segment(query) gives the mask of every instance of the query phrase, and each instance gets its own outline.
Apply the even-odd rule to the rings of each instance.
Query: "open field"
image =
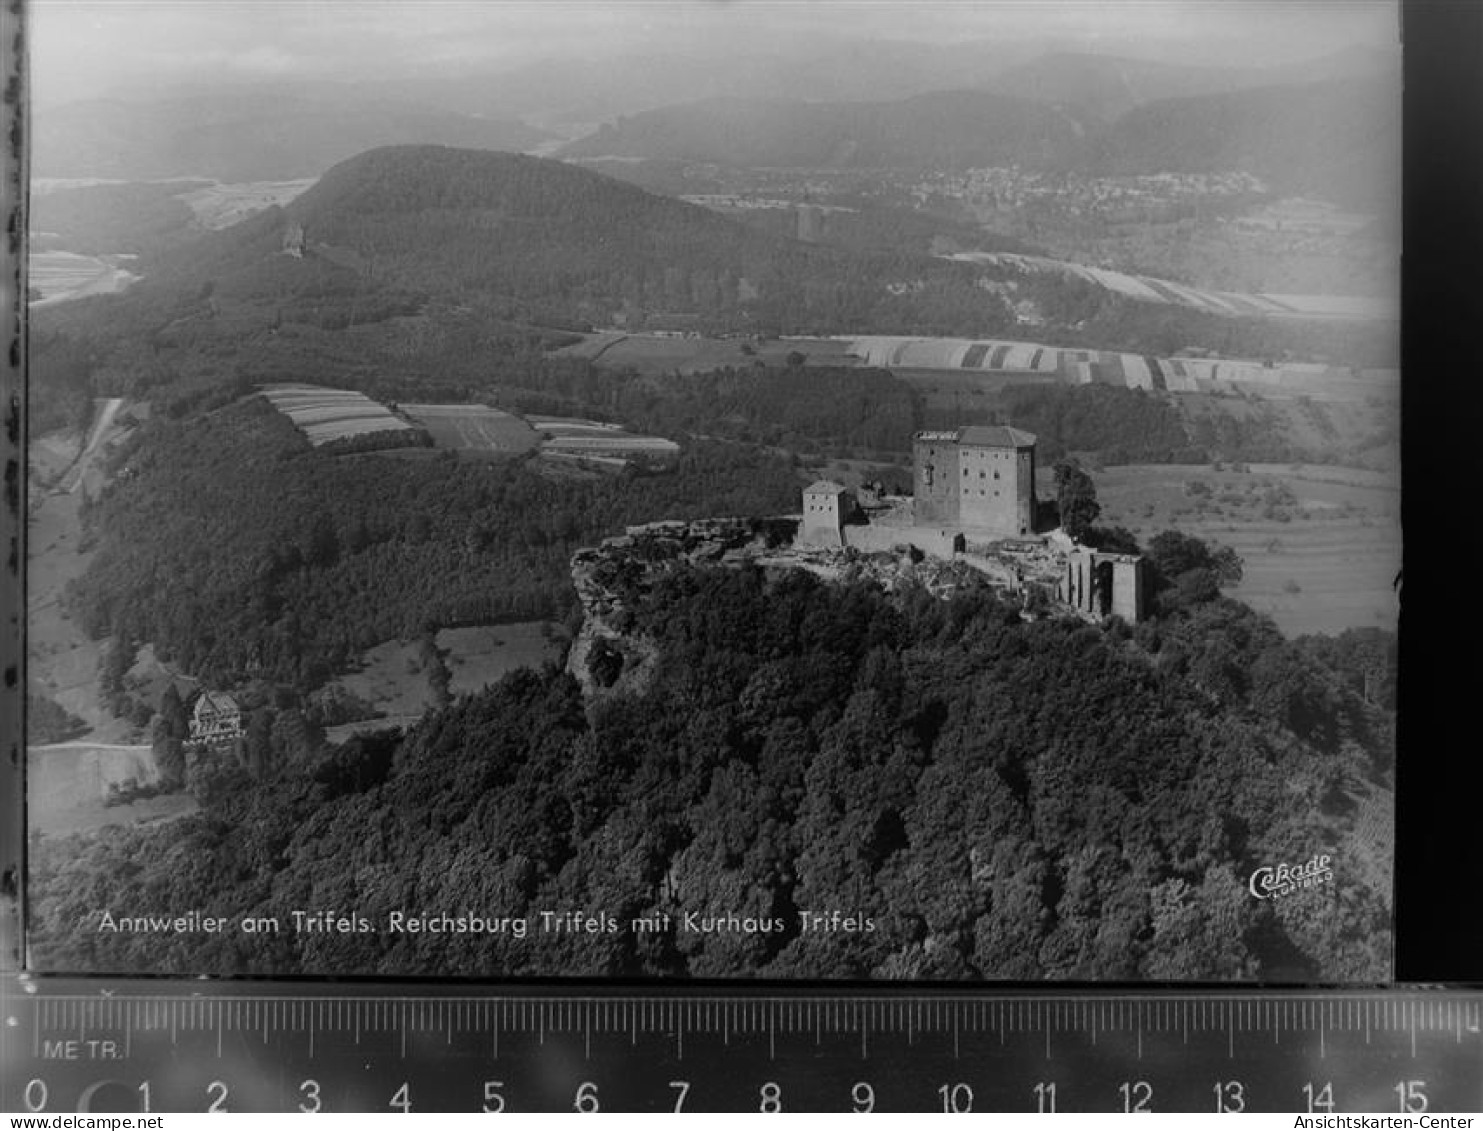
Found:
[[[770,366],[786,366],[789,353],[804,353],[808,364],[848,366],[859,364],[850,354],[850,343],[844,340],[824,339],[756,339],[689,337],[600,332],[591,335],[583,342],[557,350],[554,354],[590,358],[610,368],[631,368],[645,374],[693,373],[728,367],[750,367],[758,363]]]
[[[41,307],[92,295],[111,293],[122,290],[141,277],[102,258],[61,251],[31,253],[28,265],[28,285],[40,294],[41,298],[31,303],[31,307]]]
[[[53,836],[90,831],[109,825],[134,824],[179,816],[197,809],[195,800],[187,793],[174,793],[114,806],[103,804],[109,785],[121,785],[130,781],[143,785],[156,781],[156,773],[149,747],[79,742],[29,748],[27,755],[27,830]]]
[[[358,392],[303,384],[263,386],[262,393],[271,404],[291,420],[315,447],[346,437],[386,431],[410,430],[412,426],[389,411],[386,407]]]
[[[473,626],[440,630],[436,641],[451,675],[450,690],[454,695],[475,691],[521,666],[535,666],[558,655],[560,647],[547,641],[543,633],[545,622],[523,622],[493,626]],[[363,653],[359,670],[339,676],[335,681],[387,717],[338,727],[326,732],[331,736],[395,725],[421,716],[434,702],[417,642],[388,641]]]
[[[66,472],[58,484],[60,490],[73,494],[83,485],[94,492],[102,487],[101,456],[127,436],[131,426],[120,426],[116,423],[124,405],[122,398],[95,399],[92,421],[78,458]]]
[[[1127,526],[1143,543],[1161,530],[1173,528],[1233,547],[1244,560],[1244,580],[1231,594],[1271,616],[1286,634],[1337,633],[1351,627],[1396,628],[1399,601],[1393,585],[1401,565],[1400,493],[1397,478],[1384,473],[1330,466],[1254,465],[1247,471],[1215,470],[1209,466],[1141,465],[1111,467],[1094,473],[1105,524]],[[1052,482],[1043,474],[1039,487],[1042,497],[1053,496]]]
[[[1240,215],[1213,214],[1202,218],[1152,219],[1146,216],[1095,223],[1036,224],[1035,241],[1053,259],[1114,267],[1216,293],[1370,296],[1394,295],[1398,252],[1394,236],[1386,232],[1397,218],[1344,211],[1319,202],[1290,198],[1266,202]],[[1016,227],[1015,217],[999,213],[990,220],[1007,221],[1010,231]]]
[[[361,654],[359,670],[338,676],[334,682],[388,716],[419,716],[432,705],[431,691],[419,657],[418,646],[415,642],[387,641]]]
[[[533,449],[539,445],[540,437],[521,417],[483,405],[402,404],[398,408],[427,430],[437,448],[472,453],[495,455],[513,455]]]
[[[29,492],[33,500],[48,487],[54,485],[79,457],[83,451],[85,438],[79,430],[68,430],[31,438],[28,450]]]
[[[28,513],[27,576],[27,679],[30,689],[49,698],[90,725],[92,738],[101,742],[117,742],[128,736],[128,723],[114,718],[98,698],[97,677],[103,642],[91,640],[64,612],[60,598],[67,585],[85,571],[93,553],[81,549],[81,483],[94,493],[102,487],[98,458],[127,431],[116,423],[122,401],[101,401],[87,439],[75,463],[68,468],[57,490],[37,495]]]
[[[182,195],[180,199],[191,208],[196,220],[202,227],[213,230],[225,228],[271,206],[287,204],[314,184],[317,178],[279,182],[215,183]]]
[[[451,673],[450,690],[454,695],[475,692],[520,667],[538,667],[547,660],[556,660],[560,654],[560,646],[546,636],[546,622],[521,622],[494,626],[478,626],[444,629],[437,636],[438,646],[448,652],[445,661]]]

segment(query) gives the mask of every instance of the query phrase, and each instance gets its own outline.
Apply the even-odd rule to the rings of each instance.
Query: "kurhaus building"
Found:
[[[913,519],[918,525],[953,527],[969,533],[1023,538],[1035,534],[1035,435],[1008,426],[968,426],[953,430],[917,432],[913,445],[914,483]]]

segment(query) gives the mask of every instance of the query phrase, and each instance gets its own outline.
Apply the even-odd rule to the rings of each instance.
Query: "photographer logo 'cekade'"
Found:
[[[1263,866],[1253,872],[1248,882],[1248,891],[1257,899],[1276,899],[1309,889],[1332,883],[1334,876],[1330,865],[1331,857],[1327,854],[1317,854],[1304,863],[1293,865],[1282,863],[1275,866]]]

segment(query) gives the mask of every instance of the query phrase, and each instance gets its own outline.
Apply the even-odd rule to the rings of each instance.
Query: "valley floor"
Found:
[[[1125,526],[1143,541],[1170,527],[1233,547],[1244,561],[1244,578],[1230,594],[1273,618],[1287,636],[1315,633],[1337,634],[1349,628],[1376,627],[1394,631],[1398,621],[1401,542],[1399,482],[1384,473],[1330,466],[1252,464],[1247,471],[1216,470],[1208,465],[1135,465],[1110,467],[1095,473],[1104,524]]]

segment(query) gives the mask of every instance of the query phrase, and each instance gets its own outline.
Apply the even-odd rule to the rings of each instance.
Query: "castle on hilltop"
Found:
[[[1117,616],[1135,624],[1146,616],[1146,564],[1141,555],[1106,553],[1076,544],[1060,532],[1038,533],[1035,476],[1036,436],[1020,429],[997,425],[916,432],[913,443],[913,493],[911,498],[884,498],[871,490],[858,493],[839,483],[821,479],[804,489],[796,543],[803,547],[852,548],[869,553],[909,549],[917,555],[967,562],[1010,591],[1022,593],[1037,587],[1091,620]]]

